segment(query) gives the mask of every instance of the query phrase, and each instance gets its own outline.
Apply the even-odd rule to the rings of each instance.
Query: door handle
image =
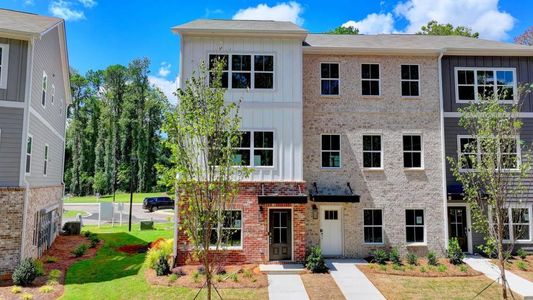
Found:
[[[270,232],[268,232],[268,237],[269,243],[271,246],[272,242],[272,233]]]

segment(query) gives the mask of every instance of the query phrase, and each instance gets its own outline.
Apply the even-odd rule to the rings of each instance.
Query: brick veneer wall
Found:
[[[242,224],[243,236],[243,243],[242,250],[227,250],[220,253],[224,256],[225,262],[230,264],[249,263],[263,263],[269,261],[268,224],[268,208],[291,208],[293,213],[293,261],[304,261],[306,248],[306,223],[305,216],[306,204],[258,204],[258,200],[257,196],[262,194],[263,188],[265,196],[274,194],[283,195],[296,195],[301,192],[305,192],[305,183],[301,182],[240,182],[240,192],[232,208],[242,210],[243,216]],[[181,232],[178,238],[179,243],[178,264],[195,263],[188,250],[187,235]]]
[[[22,215],[24,204],[24,188],[1,188],[0,190],[0,248],[0,275],[11,272],[19,262],[20,255],[22,227],[23,221]]]

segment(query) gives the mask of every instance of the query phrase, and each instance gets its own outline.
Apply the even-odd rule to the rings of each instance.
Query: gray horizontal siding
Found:
[[[27,61],[27,52],[28,45],[26,41],[3,38],[0,37],[0,44],[9,44],[8,74],[7,89],[0,89],[0,100],[7,101],[24,102]]]
[[[22,136],[23,126],[23,117],[24,113],[23,109],[0,107],[0,178],[0,187],[13,186],[19,186],[20,163],[21,155]]]
[[[495,67],[516,68],[517,79],[519,84],[529,83],[533,83],[533,57],[504,57],[482,56],[444,56],[442,60],[442,70],[444,110],[446,112],[454,112],[464,104],[460,104],[456,103],[455,86],[455,74],[454,69],[457,67]],[[533,112],[533,96],[530,94],[524,97],[523,112]]]

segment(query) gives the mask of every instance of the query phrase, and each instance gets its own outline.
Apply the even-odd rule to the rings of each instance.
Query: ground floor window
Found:
[[[504,239],[510,241],[530,241],[530,209],[526,207],[510,207],[505,215],[504,230]],[[492,224],[495,224],[494,220]]]
[[[424,236],[425,227],[424,216],[424,211],[420,209],[406,209],[406,243],[421,243],[425,241]]]
[[[365,209],[363,218],[364,220],[364,243],[383,243],[383,226],[382,209]]]
[[[221,237],[221,246],[230,247],[242,247],[242,212],[239,210],[229,210],[224,212],[224,221],[216,228],[212,229],[211,240],[211,245],[214,247],[219,239],[219,233]]]

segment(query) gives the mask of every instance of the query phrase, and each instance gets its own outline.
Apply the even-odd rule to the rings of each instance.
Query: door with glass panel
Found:
[[[269,215],[269,260],[290,260],[292,255],[292,237],[291,210],[287,209],[271,209]]]
[[[466,207],[449,207],[448,210],[449,232],[449,238],[457,238],[459,244],[464,252],[468,252],[468,239],[467,228]]]

